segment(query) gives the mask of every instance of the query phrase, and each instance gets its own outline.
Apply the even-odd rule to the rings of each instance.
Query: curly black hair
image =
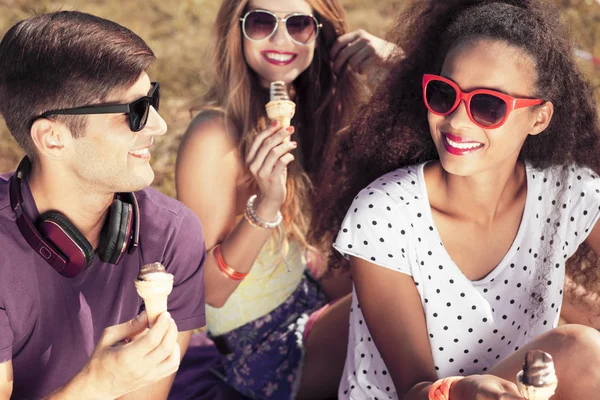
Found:
[[[392,40],[405,50],[405,58],[399,60],[368,103],[359,110],[350,130],[343,133],[335,145],[327,149],[326,175],[317,191],[319,195],[319,205],[312,232],[329,248],[355,195],[377,177],[401,167],[439,158],[428,126],[427,111],[422,102],[421,80],[424,73],[439,73],[446,55],[452,47],[469,40],[484,39],[499,40],[519,48],[531,56],[537,70],[536,97],[554,103],[554,114],[551,122],[543,134],[527,137],[519,157],[538,169],[556,165],[575,164],[588,167],[600,174],[600,129],[592,89],[576,65],[571,35],[561,23],[558,9],[544,0],[415,0],[407,6],[391,33]],[[330,269],[343,263],[341,257],[335,254],[330,260]]]

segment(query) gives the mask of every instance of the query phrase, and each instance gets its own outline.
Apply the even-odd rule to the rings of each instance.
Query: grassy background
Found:
[[[210,67],[206,50],[212,26],[220,0],[179,0],[172,2],[157,0],[69,0],[63,1],[41,0],[0,0],[0,37],[16,22],[35,14],[59,9],[84,11],[113,20],[129,28],[145,39],[159,58],[150,71],[151,79],[160,81],[163,94],[161,101],[161,113],[170,128],[166,136],[158,138],[153,150],[152,164],[156,172],[156,178],[152,185],[170,196],[174,196],[174,166],[177,149],[182,135],[191,118],[189,108],[203,91],[206,86]],[[572,28],[579,47],[600,57],[600,6],[593,0],[549,0],[562,5],[564,21]],[[362,28],[382,37],[393,22],[395,13],[404,4],[405,0],[381,0],[375,1],[353,0],[341,0],[347,11],[351,29]],[[0,118],[0,172],[13,170],[23,154]],[[597,97],[600,101],[600,69],[582,61],[582,66],[596,87]]]

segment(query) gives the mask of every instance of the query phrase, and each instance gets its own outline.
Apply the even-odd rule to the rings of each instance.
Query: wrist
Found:
[[[99,385],[94,385],[95,381],[86,364],[86,367],[74,377],[64,386],[47,397],[43,400],[75,400],[83,398],[93,400],[104,400],[115,399],[117,396],[111,396],[103,392],[104,388]]]
[[[429,400],[449,400],[452,398],[452,394],[455,394],[456,390],[452,390],[455,385],[464,378],[461,376],[452,376],[437,380],[431,385],[429,389],[428,396]]]
[[[462,389],[461,391],[462,384],[461,386],[460,382],[456,382],[450,386],[449,391],[449,398],[452,399],[458,399],[462,398],[461,395]]]
[[[263,220],[270,222],[272,222],[276,220],[281,207],[282,203],[278,201],[274,201],[264,197],[262,195],[258,195],[254,202],[254,210],[257,216]]]
[[[89,364],[95,360],[91,360],[85,366],[69,383],[72,387],[73,398],[79,399],[83,398],[97,400],[102,400],[115,399],[125,393],[120,393],[108,392],[108,386],[99,382],[98,371],[95,374],[93,370],[92,371],[93,365]]]

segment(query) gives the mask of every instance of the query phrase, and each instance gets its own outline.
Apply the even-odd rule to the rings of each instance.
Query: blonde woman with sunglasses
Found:
[[[346,347],[349,306],[349,280],[347,276],[318,280],[323,269],[318,240],[310,239],[311,212],[318,203],[318,196],[313,190],[313,182],[319,179],[324,151],[335,138],[335,132],[345,127],[356,104],[364,98],[365,91],[357,73],[379,74],[385,72],[391,57],[399,52],[395,46],[363,31],[348,32],[345,13],[338,0],[225,0],[220,8],[215,26],[213,57],[214,80],[201,113],[193,120],[183,139],[178,156],[176,177],[178,197],[200,216],[209,253],[206,265],[207,321],[210,336],[220,350],[223,367],[215,371],[229,385],[245,396],[258,399],[325,398],[334,396],[341,374]],[[274,81],[286,82],[291,100],[297,104],[292,126],[286,128],[268,121],[264,106],[269,100],[269,84]],[[334,304],[327,303],[342,298]]]

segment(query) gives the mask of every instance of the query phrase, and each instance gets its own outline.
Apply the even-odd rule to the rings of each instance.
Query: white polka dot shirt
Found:
[[[356,197],[344,220],[334,246],[342,254],[358,257],[380,266],[412,276],[422,301],[433,358],[438,377],[484,373],[498,362],[542,333],[557,325],[562,301],[565,262],[585,239],[600,216],[600,179],[589,169],[574,167],[555,167],[539,171],[526,165],[527,191],[524,214],[514,242],[501,262],[483,280],[471,281],[465,277],[446,252],[432,218],[421,164],[393,171],[376,180]],[[338,395],[339,399],[398,399],[391,378],[370,334],[356,297],[353,291],[347,359]]]

